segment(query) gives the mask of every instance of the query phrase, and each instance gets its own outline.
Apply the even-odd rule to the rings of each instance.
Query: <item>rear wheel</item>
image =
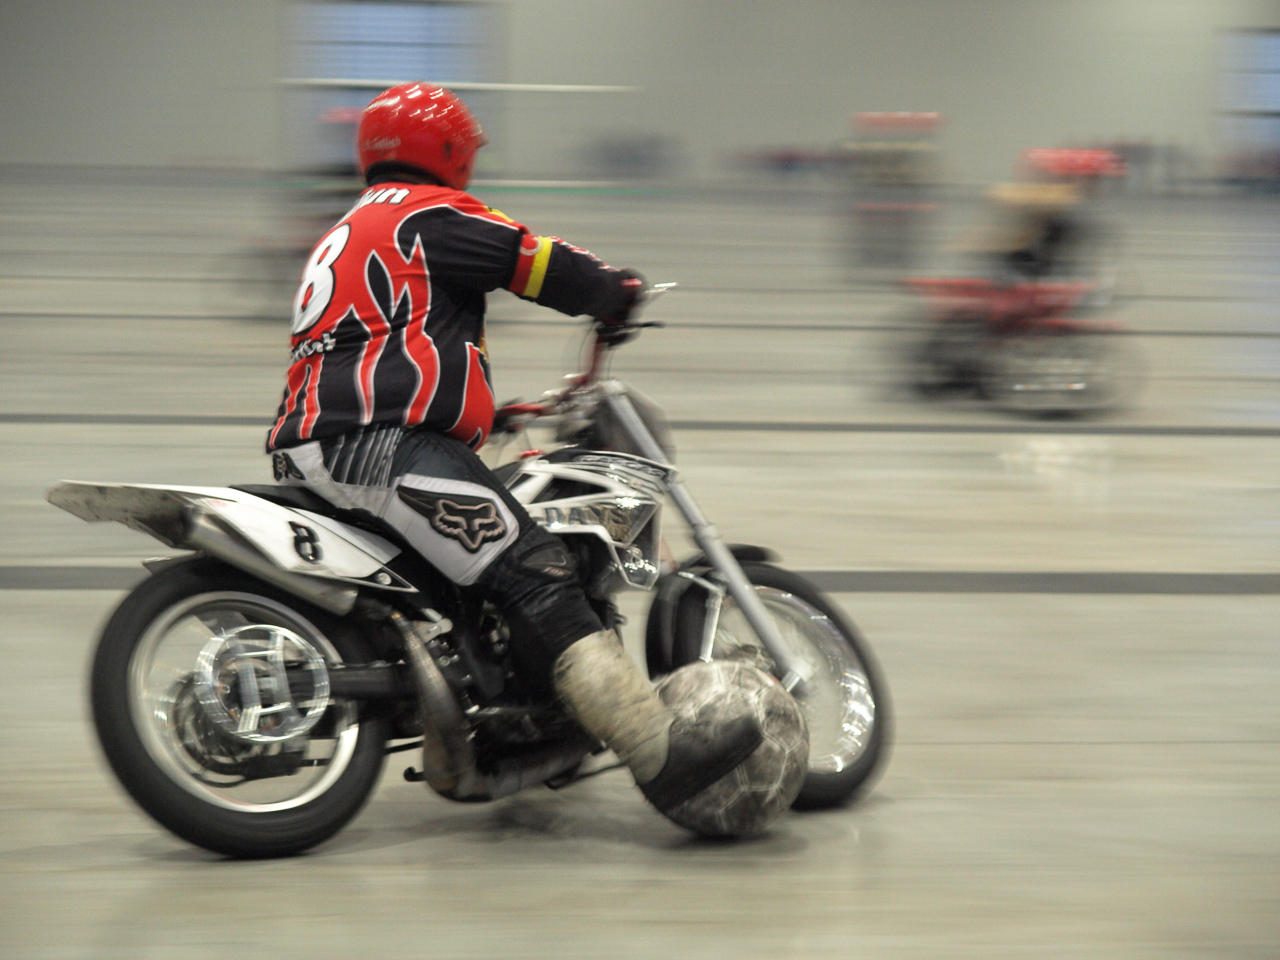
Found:
[[[981,387],[984,395],[1007,411],[1034,416],[1058,416],[1107,412],[1125,407],[1134,400],[1140,378],[1138,359],[1123,336],[1107,332],[1066,330],[1062,331],[1035,331],[1008,337],[998,342],[983,372]]]
[[[97,734],[111,767],[128,792],[154,819],[178,836],[214,852],[237,857],[272,857],[297,853],[330,838],[357,813],[374,788],[381,771],[388,730],[384,719],[363,714],[359,703],[329,699],[326,664],[370,661],[369,649],[352,626],[223,564],[200,558],[164,569],[126,596],[105,627],[95,655],[91,681],[92,710]]]
[[[767,564],[748,562],[741,566],[794,653],[814,670],[809,693],[797,698],[808,722],[810,741],[809,767],[795,808],[823,808],[845,803],[870,784],[881,764],[888,741],[890,713],[887,691],[864,640],[838,610],[809,582],[795,574]],[[714,634],[712,659],[744,659],[777,676],[779,672],[731,596],[724,596]],[[706,589],[693,584],[677,599],[669,670],[699,659],[708,611]]]
[[[956,316],[933,321],[924,339],[916,344],[909,360],[909,381],[917,392],[927,397],[934,397],[951,391],[970,390],[976,385],[983,355],[987,347],[988,338],[981,318]]]

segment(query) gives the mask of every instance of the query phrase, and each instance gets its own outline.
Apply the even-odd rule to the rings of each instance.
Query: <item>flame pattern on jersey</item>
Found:
[[[268,435],[267,450],[279,449],[373,425],[422,426],[452,435],[477,448],[490,431],[495,408],[484,336],[485,292],[504,287],[517,295],[570,314],[608,315],[624,297],[621,274],[588,252],[552,237],[541,237],[468,194],[440,186],[395,184],[372,186],[311,252],[294,301],[291,362],[275,424]]]

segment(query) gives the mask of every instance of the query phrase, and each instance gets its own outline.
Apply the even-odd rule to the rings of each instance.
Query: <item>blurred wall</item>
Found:
[[[118,165],[273,166],[280,152],[277,131],[276,51],[279,17],[276,3],[257,0],[52,0],[0,1],[0,163]]]
[[[646,87],[639,106],[618,99],[616,121],[673,133],[684,141],[693,172],[704,177],[724,169],[727,157],[744,148],[795,146],[821,148],[846,135],[849,113],[867,110],[939,110],[949,119],[944,141],[952,179],[984,183],[1007,176],[1012,160],[1023,147],[1081,140],[1149,137],[1211,152],[1216,148],[1220,35],[1229,28],[1280,27],[1280,4],[1273,0],[853,0],[648,0],[642,4],[603,0],[513,0],[512,72],[517,78],[569,82],[635,83]]]
[[[939,110],[949,118],[945,141],[952,179],[982,183],[1005,176],[1018,149],[1073,140],[1147,136],[1211,151],[1216,145],[1220,32],[1230,28],[1280,26],[1279,0],[785,0],[508,0],[506,81],[639,85],[638,95],[511,95],[499,126],[504,174],[570,176],[591,172],[593,141],[666,137],[682,172],[702,179],[719,176],[737,151],[775,146],[825,147],[845,135],[847,115],[858,110]],[[273,166],[283,163],[284,93],[274,86],[284,39],[280,0],[47,0],[0,4],[0,163],[167,164]]]

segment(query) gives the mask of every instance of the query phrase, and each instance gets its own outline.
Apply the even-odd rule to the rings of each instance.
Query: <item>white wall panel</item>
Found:
[[[587,171],[586,152],[600,137],[666,136],[679,143],[688,174],[718,177],[735,151],[785,145],[823,148],[844,135],[847,115],[858,110],[938,110],[949,118],[944,140],[953,178],[978,183],[1004,177],[1019,149],[1069,140],[1148,136],[1212,151],[1222,126],[1217,119],[1222,32],[1233,27],[1280,26],[1280,4],[1272,0],[746,0],[510,0],[506,31],[508,60],[502,80],[529,83],[637,84],[645,89],[634,95],[507,94],[493,152],[509,175],[574,175]],[[211,164],[275,165],[287,157],[278,75],[285,23],[277,0],[46,0],[40,3],[0,5],[0,163]]]
[[[219,0],[214,4],[179,0],[41,0],[37,3],[0,3],[0,163],[259,165],[273,161],[278,152],[275,90],[277,22],[275,3],[256,0]]]

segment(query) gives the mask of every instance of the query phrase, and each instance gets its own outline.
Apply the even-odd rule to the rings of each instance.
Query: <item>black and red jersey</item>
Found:
[[[624,275],[587,252],[553,237],[541,237],[466,193],[441,186],[385,182],[368,188],[348,213],[320,241],[309,257],[293,307],[291,363],[276,422],[267,438],[268,451],[334,436],[371,423],[423,427],[456,436],[475,448],[484,443],[492,424],[494,405],[484,334],[485,293],[500,288],[571,315],[609,316],[625,305]]]

